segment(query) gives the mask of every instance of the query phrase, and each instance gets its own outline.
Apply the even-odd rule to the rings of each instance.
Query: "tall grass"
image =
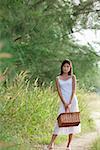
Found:
[[[92,95],[92,93],[90,94],[87,90],[87,92],[82,89],[77,89],[77,93],[79,105],[80,110],[81,114],[81,123],[82,127],[81,125],[82,130],[84,133],[88,131],[95,130],[94,126],[95,126],[93,119],[91,117],[90,106],[89,102],[90,104],[89,99],[90,101],[90,95]]]
[[[24,149],[31,144],[28,143],[31,143],[36,144],[43,143],[41,144],[48,143],[50,140],[51,136],[57,115],[58,111],[59,103],[60,101],[57,92],[53,86],[52,87],[52,83],[49,87],[45,87],[43,84],[40,88],[37,83],[37,79],[30,86],[30,82],[27,77],[28,76],[27,72],[22,72],[18,75],[17,75],[13,82],[13,84],[7,84],[5,89],[2,84],[0,90],[0,139],[6,142],[10,142],[15,143],[18,147],[23,145],[27,145]],[[85,94],[83,90],[78,89],[77,92],[78,97],[79,101],[79,105],[81,113],[82,132],[86,132],[92,129],[93,127],[93,122],[90,116],[86,102],[87,95]]]

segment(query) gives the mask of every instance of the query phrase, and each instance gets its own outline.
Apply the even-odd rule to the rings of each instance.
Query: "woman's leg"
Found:
[[[53,145],[55,140],[57,136],[57,134],[53,134],[49,145],[48,146],[49,149],[52,148],[52,144]]]
[[[69,134],[68,140],[67,147],[69,147],[72,140],[73,134]]]

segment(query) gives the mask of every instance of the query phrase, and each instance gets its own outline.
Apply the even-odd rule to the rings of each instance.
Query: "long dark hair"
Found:
[[[60,75],[64,74],[63,73],[63,67],[65,63],[66,65],[66,63],[70,65],[70,72],[69,70],[68,75],[72,75],[73,73],[72,62],[70,60],[66,59],[62,62],[61,67],[61,71]]]

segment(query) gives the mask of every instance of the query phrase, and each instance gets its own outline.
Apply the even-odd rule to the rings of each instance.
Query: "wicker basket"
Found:
[[[61,113],[57,118],[59,127],[65,127],[78,126],[80,122],[80,112],[64,112],[66,113]]]

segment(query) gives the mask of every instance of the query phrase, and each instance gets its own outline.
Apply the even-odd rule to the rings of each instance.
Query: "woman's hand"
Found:
[[[66,112],[68,108],[68,104],[66,103],[64,103],[65,110]]]
[[[70,111],[71,103],[71,102],[67,103],[64,103],[65,111],[67,111],[65,112]]]
[[[71,102],[69,102],[68,105],[69,109],[71,106]]]

